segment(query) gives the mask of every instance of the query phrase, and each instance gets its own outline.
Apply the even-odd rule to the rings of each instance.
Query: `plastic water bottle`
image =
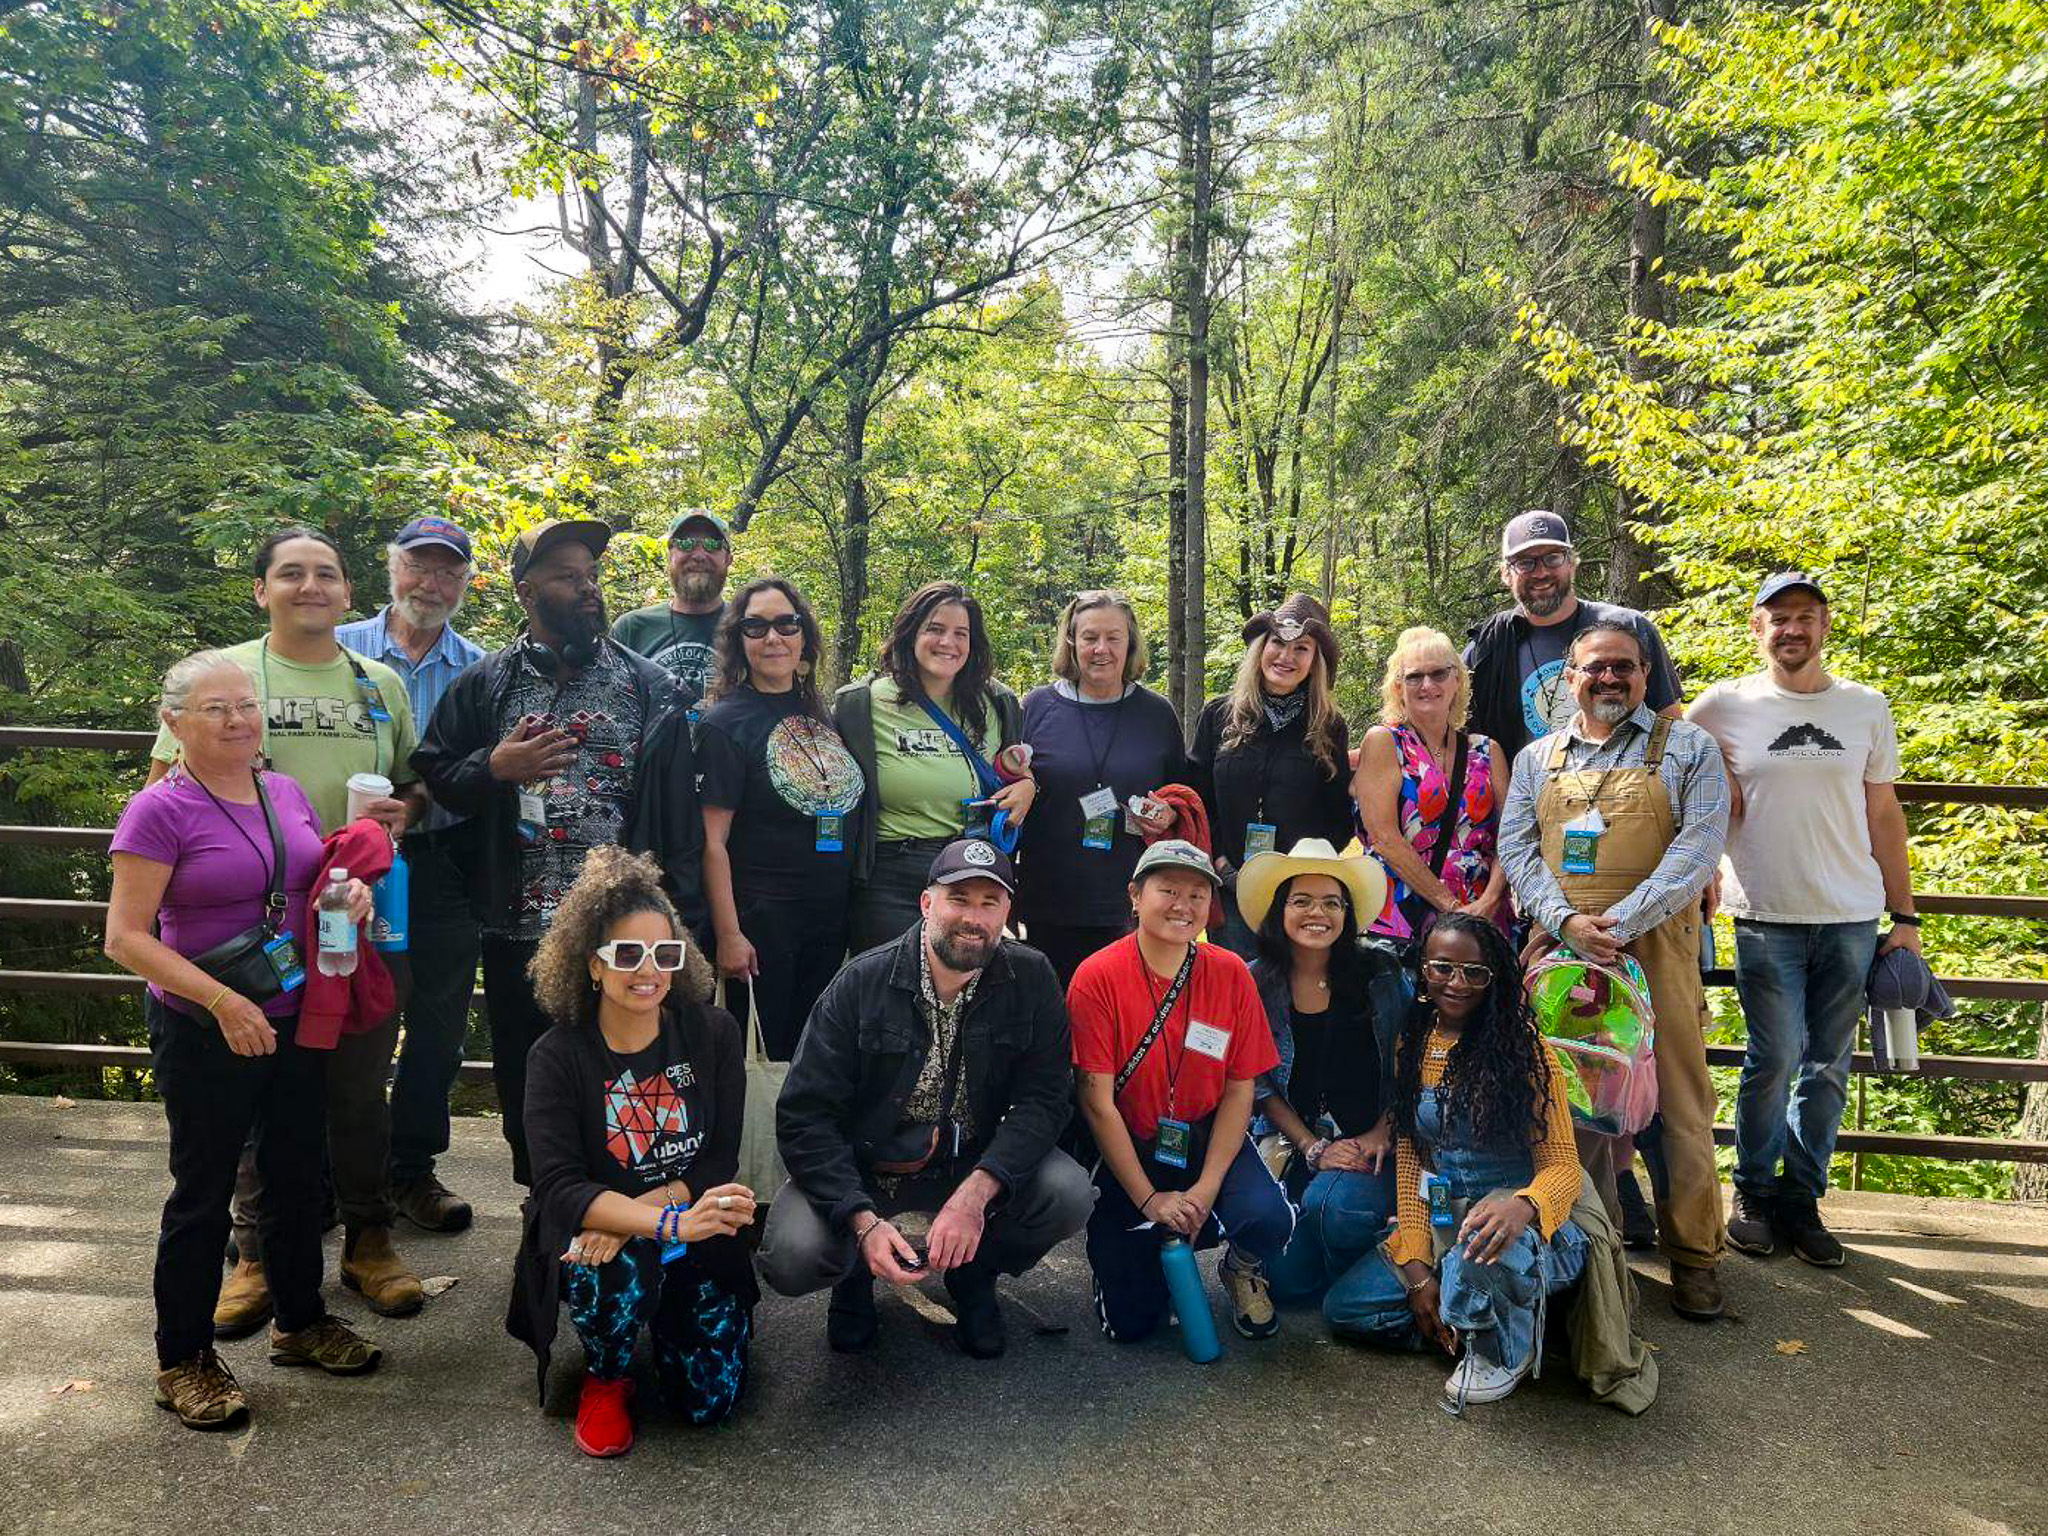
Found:
[[[318,900],[317,934],[317,966],[321,974],[348,976],[356,970],[358,957],[357,925],[351,920],[348,910],[347,871],[339,866],[330,869],[328,884],[321,891]]]
[[[401,851],[395,845],[391,868],[372,888],[374,906],[370,929],[373,944],[379,951],[404,953],[408,948],[409,906],[409,867]]]
[[[1194,1252],[1184,1239],[1176,1237],[1163,1242],[1160,1251],[1160,1260],[1171,1301],[1178,1317],[1185,1351],[1192,1362],[1205,1365],[1220,1357],[1222,1350],[1208,1298],[1205,1292]]]

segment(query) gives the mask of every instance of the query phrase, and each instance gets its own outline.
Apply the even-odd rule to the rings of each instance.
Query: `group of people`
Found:
[[[857,1352],[878,1335],[874,1283],[943,1279],[969,1356],[1005,1352],[998,1286],[1082,1230],[1104,1335],[1137,1342],[1177,1311],[1161,1250],[1223,1247],[1217,1270],[1237,1334],[1271,1338],[1284,1305],[1316,1306],[1343,1336],[1454,1357],[1444,1395],[1457,1410],[1507,1395],[1540,1364],[1553,1319],[1596,1398],[1639,1412],[1656,1393],[1622,1247],[1662,1245],[1681,1317],[1717,1317],[1723,1246],[1843,1262],[1819,1215],[1867,973],[1880,948],[1917,947],[1892,719],[1881,695],[1826,672],[1827,595],[1810,572],[1768,578],[1749,613],[1763,666],[1682,706],[1678,676],[1649,618],[1577,597],[1570,529],[1547,510],[1508,522],[1500,573],[1515,602],[1457,644],[1428,627],[1401,632],[1385,665],[1379,719],[1354,746],[1334,694],[1342,647],[1323,605],[1301,593],[1248,621],[1234,682],[1192,725],[1151,688],[1138,612],[1118,591],[1081,591],[1057,619],[1049,683],[1019,695],[997,680],[980,602],[959,582],[922,586],[894,615],[872,674],[825,697],[821,627],[798,586],[769,575],[728,590],[734,534],[711,512],[686,511],[666,530],[671,599],[608,622],[599,576],[613,531],[599,520],[549,520],[517,537],[509,563],[525,626],[488,655],[453,627],[474,569],[468,533],[442,517],[416,518],[387,546],[390,603],[354,624],[343,553],[317,530],[282,529],[257,550],[252,591],[269,624],[254,641],[185,658],[164,679],[156,763],[116,829],[107,953],[142,977],[174,1174],[156,1259],[158,1401],[198,1429],[241,1422],[248,1402],[214,1343],[270,1324],[271,1360],[346,1375],[374,1368],[381,1352],[321,1304],[322,1230],[343,1226],[341,1280],[380,1315],[418,1311],[423,1294],[392,1230],[460,1231],[471,1207],[436,1176],[479,962],[511,1172],[528,1196],[508,1329],[535,1349],[542,1392],[563,1306],[586,1354],[576,1442],[594,1456],[632,1445],[631,1354],[647,1329],[662,1393],[695,1423],[723,1421],[742,1398],[759,1278],[786,1296],[829,1290],[828,1343]],[[1659,1114],[1635,1144],[1579,1125],[1523,989],[1524,968],[1560,945],[1593,964],[1638,963],[1653,1001]],[[1732,913],[1749,1046],[1738,1099],[1734,1206],[1725,1220],[1714,1165],[1701,945],[1716,908]],[[409,945],[336,974],[311,956],[320,924],[361,921],[396,848],[411,872]],[[760,1203],[742,1175],[750,1039],[786,1068],[773,1128],[788,1185]]]

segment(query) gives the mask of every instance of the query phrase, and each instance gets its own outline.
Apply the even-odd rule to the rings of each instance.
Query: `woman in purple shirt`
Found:
[[[309,945],[308,893],[324,858],[318,822],[299,784],[282,774],[255,771],[262,748],[261,706],[246,671],[226,654],[205,650],[172,666],[164,681],[160,717],[181,745],[181,765],[130,800],[112,840],[113,879],[104,950],[150,985],[145,1005],[155,1080],[169,1122],[173,1187],[162,1216],[154,1277],[159,1367],[155,1398],[191,1428],[223,1428],[247,1418],[247,1400],[214,1348],[214,1320],[238,1161],[252,1129],[265,1188],[262,1241],[275,1308],[270,1360],[348,1376],[374,1368],[381,1352],[323,1311],[318,1191],[324,1131],[321,1053],[299,1049],[294,1038]],[[260,1003],[213,977],[192,960],[266,922],[294,946],[269,945],[254,965],[276,981],[275,995]],[[369,913],[369,891],[351,881],[351,914],[358,922]],[[277,848],[282,847],[282,911],[270,912]]]

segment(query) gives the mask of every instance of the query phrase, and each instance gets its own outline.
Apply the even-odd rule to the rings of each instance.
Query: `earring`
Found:
[[[591,978],[591,989],[594,991],[601,991],[601,978],[594,975]]]

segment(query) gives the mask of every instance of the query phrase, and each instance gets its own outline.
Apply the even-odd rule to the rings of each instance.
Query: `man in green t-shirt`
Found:
[[[334,631],[351,606],[352,594],[338,547],[322,532],[292,527],[266,538],[255,558],[254,600],[270,619],[265,635],[227,650],[248,671],[265,709],[265,747],[272,767],[299,782],[328,833],[345,824],[348,777],[361,772],[381,773],[396,785],[394,795],[370,802],[365,813],[387,825],[396,839],[426,808],[427,796],[410,762],[417,740],[406,688],[389,666],[345,652]],[[342,1036],[325,1066],[325,1096],[335,1196],[345,1228],[342,1280],[380,1314],[402,1315],[419,1310],[424,1296],[419,1281],[394,1252],[387,1168],[390,1122],[385,1090],[396,1042],[399,1013],[366,1032]],[[227,1338],[252,1331],[272,1313],[258,1237],[262,1192],[251,1151],[245,1149],[235,1203],[236,1269],[223,1286],[215,1330]],[[176,743],[164,732],[152,752],[151,783],[170,771]],[[386,954],[402,1009],[411,981],[403,954]]]
[[[724,611],[724,589],[732,562],[733,544],[729,526],[715,513],[693,508],[674,518],[667,534],[667,570],[674,596],[667,602],[633,610],[620,617],[611,628],[612,638],[627,648],[658,663],[675,676],[694,699],[707,693],[714,667],[712,638]]]

